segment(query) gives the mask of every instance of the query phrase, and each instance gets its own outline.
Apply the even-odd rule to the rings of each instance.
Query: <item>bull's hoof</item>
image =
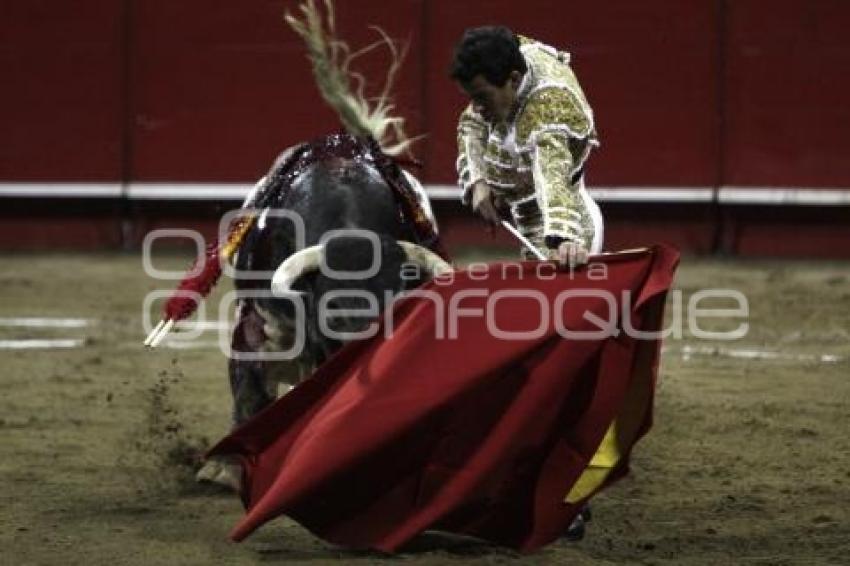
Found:
[[[221,462],[211,459],[206,461],[200,469],[196,472],[195,477],[196,482],[200,483],[211,482],[217,476],[221,469]]]
[[[210,484],[223,487],[231,491],[239,492],[241,488],[241,466],[234,463],[217,459],[211,459],[206,461],[199,471],[196,473],[195,478],[198,483]]]

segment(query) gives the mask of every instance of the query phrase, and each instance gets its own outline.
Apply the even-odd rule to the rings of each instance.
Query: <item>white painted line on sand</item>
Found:
[[[794,361],[828,363],[839,363],[847,359],[843,356],[831,354],[798,354],[763,350],[753,349],[738,349],[709,346],[684,346],[678,352],[686,362],[694,355],[724,357],[737,359]]]
[[[81,339],[24,339],[20,340],[0,340],[0,350],[4,349],[13,350],[48,349],[72,349],[82,347],[85,341]]]
[[[73,318],[35,317],[0,317],[0,327],[16,327],[39,328],[83,328],[92,325],[95,321],[89,319]]]

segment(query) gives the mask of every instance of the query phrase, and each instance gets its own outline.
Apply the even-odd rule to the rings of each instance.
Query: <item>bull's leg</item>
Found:
[[[234,429],[275,400],[276,396],[276,386],[267,379],[266,362],[255,360],[240,360],[235,354],[229,361],[228,365],[233,405],[232,415]],[[265,321],[250,300],[240,304],[237,322],[232,339],[232,348],[235,353],[258,353],[263,352],[267,337],[264,331]]]
[[[277,399],[279,383],[294,385],[307,376],[312,368],[309,363],[301,361],[241,360],[233,355],[228,365],[233,405],[232,413],[233,427],[237,427]],[[232,339],[233,352],[260,353],[266,351],[278,351],[291,345],[292,335],[277,324],[273,316],[258,309],[252,301],[244,301],[239,307],[236,326]],[[241,477],[241,469],[237,462],[225,459],[209,459],[195,477],[199,480],[220,484],[238,491]]]
[[[241,360],[235,355],[229,360],[228,367],[233,404],[232,413],[232,421],[235,428],[272,402],[276,396],[276,384],[273,388],[267,379],[263,361]],[[237,313],[237,321],[231,341],[233,351],[249,353],[262,351],[266,338],[263,330],[264,322],[250,301],[240,302]],[[237,462],[226,458],[211,458],[205,462],[196,475],[196,481],[215,483],[238,491],[241,483],[241,468]]]
[[[231,358],[229,365],[231,388],[234,403],[233,412],[233,423],[235,428],[277,399],[279,384],[293,386],[309,375],[313,368],[307,357],[301,352],[293,352],[299,356],[292,360],[263,359],[259,361],[253,360],[242,360]],[[270,353],[289,352],[295,342],[295,335],[290,322],[261,308],[255,303],[246,301],[240,308],[240,316],[233,336],[232,347],[235,352]]]
[[[236,360],[230,359],[229,364],[229,371],[231,390],[233,401],[232,418],[233,428],[237,427],[270,404],[276,397],[276,383],[270,383],[266,375],[266,368],[264,362]]]

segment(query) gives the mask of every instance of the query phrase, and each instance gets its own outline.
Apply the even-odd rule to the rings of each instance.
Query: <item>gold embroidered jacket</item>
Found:
[[[569,64],[569,54],[521,36],[521,51],[529,67],[519,87],[516,110],[506,123],[489,124],[469,105],[461,115],[458,127],[459,156],[457,162],[459,181],[464,190],[463,201],[468,204],[472,185],[483,178],[500,198],[509,204],[515,221],[520,231],[542,250],[546,236],[565,238],[590,248],[594,232],[593,221],[581,179],[584,164],[592,147],[598,145],[592,111]]]

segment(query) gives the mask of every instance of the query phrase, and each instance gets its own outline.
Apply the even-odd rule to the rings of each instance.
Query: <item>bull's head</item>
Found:
[[[346,236],[329,239],[326,243],[305,248],[291,255],[277,268],[271,283],[272,292],[279,297],[300,292],[305,299],[306,313],[306,329],[309,345],[313,350],[313,357],[320,361],[337,348],[344,339],[340,336],[355,335],[368,327],[393,297],[451,269],[450,265],[433,252],[419,245],[382,236],[373,239]]]

